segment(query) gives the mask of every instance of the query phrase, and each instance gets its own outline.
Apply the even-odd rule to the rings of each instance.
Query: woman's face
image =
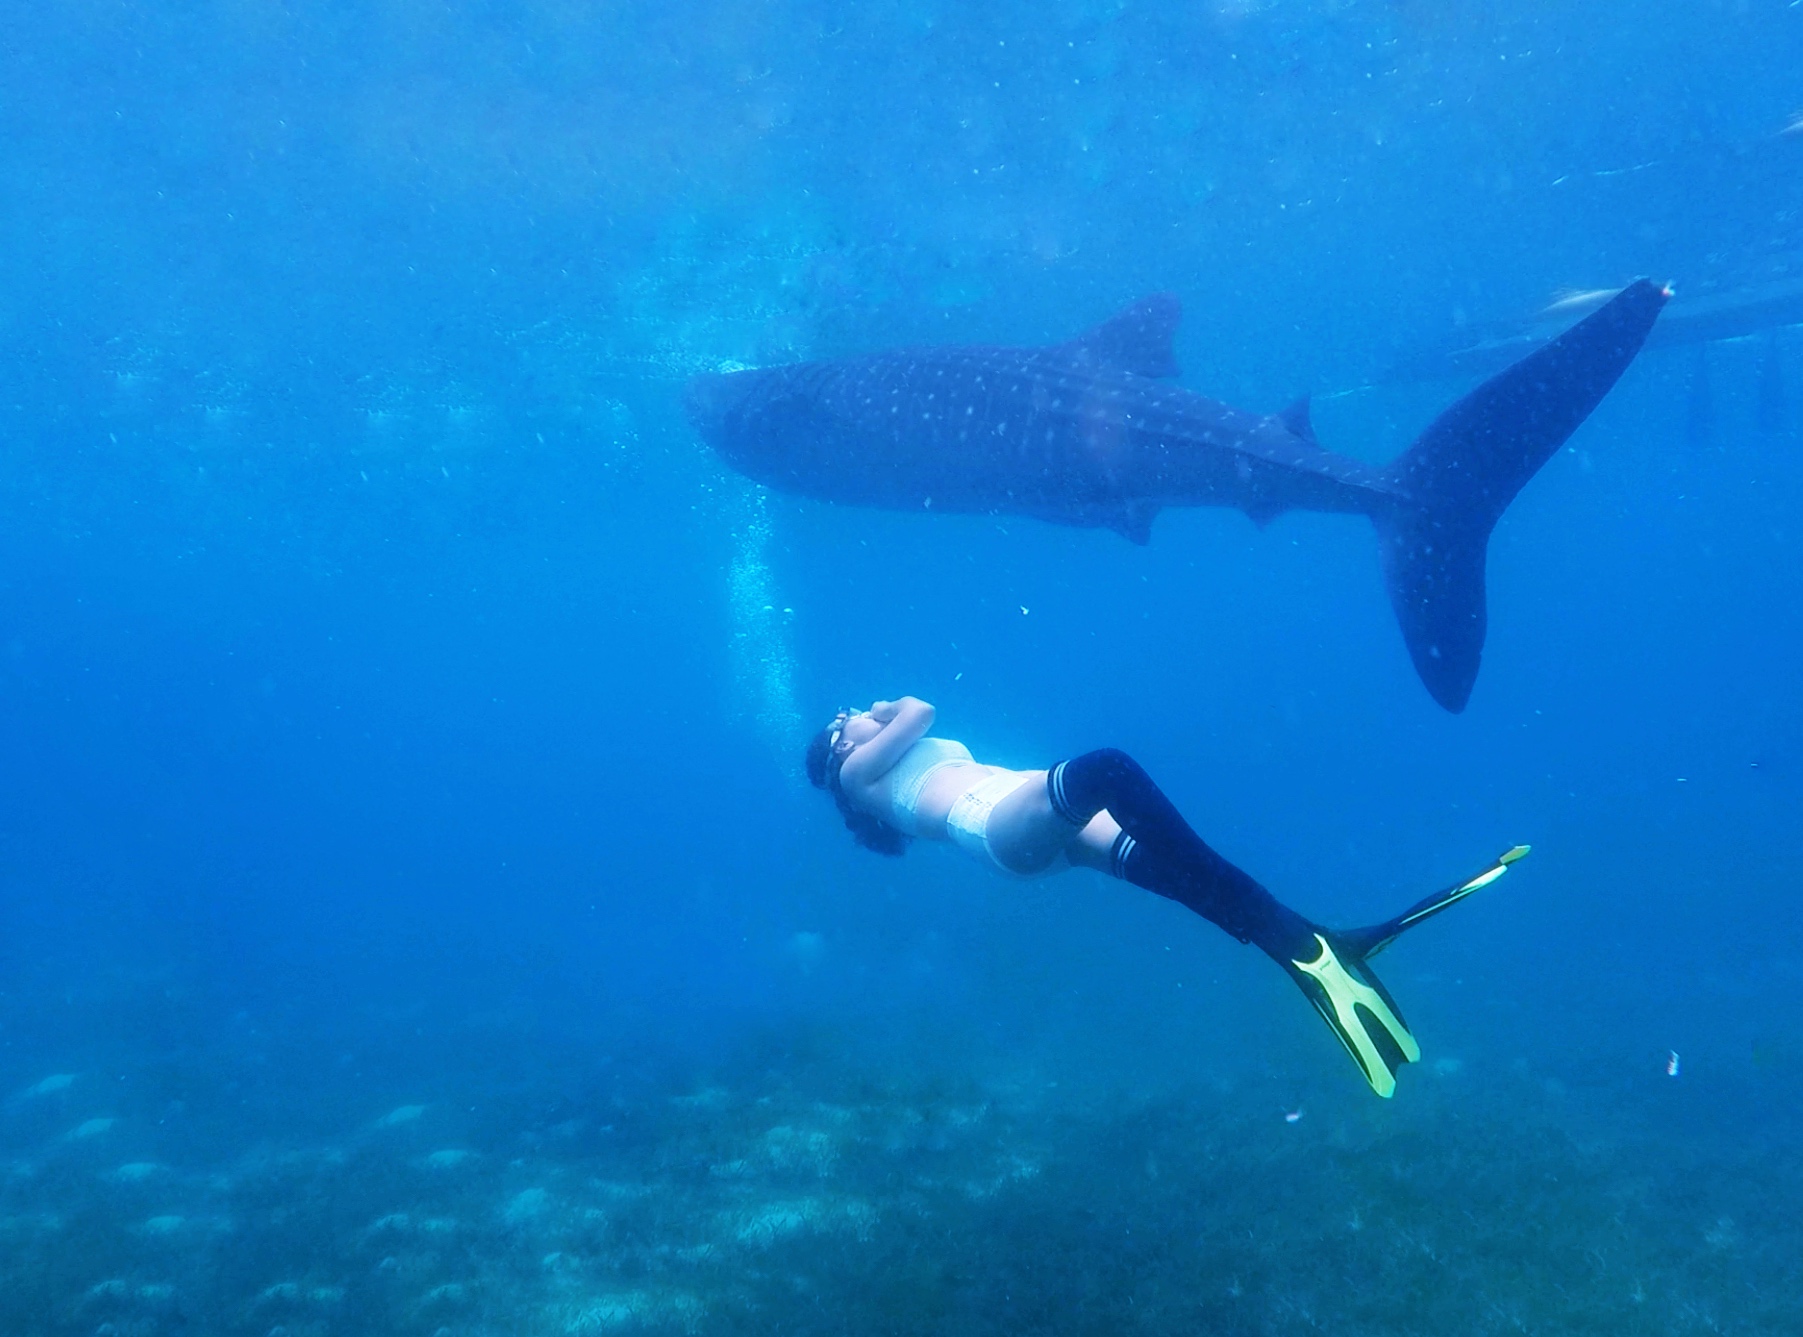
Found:
[[[841,737],[841,746],[849,745],[856,746],[870,741],[880,734],[884,726],[876,722],[867,711],[850,717],[845,723]]]

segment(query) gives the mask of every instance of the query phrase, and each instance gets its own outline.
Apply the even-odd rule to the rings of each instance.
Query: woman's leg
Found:
[[[1103,810],[1118,823],[1122,834],[1114,841],[1110,871],[1117,877],[1181,903],[1243,942],[1253,943],[1282,963],[1313,957],[1316,926],[1275,899],[1261,884],[1206,845],[1137,762],[1119,750],[1107,749],[1062,762],[1047,773],[1047,804],[1070,827],[1084,828]]]
[[[1244,942],[1252,942],[1278,963],[1303,991],[1381,1097],[1393,1095],[1396,1069],[1421,1054],[1387,991],[1369,969],[1359,948],[1282,905],[1259,883],[1211,849],[1187,823],[1139,765],[1121,751],[1109,749],[1066,760],[1048,772],[1046,790],[1049,806],[1086,839],[1098,814],[1105,812],[1122,828],[1111,848],[1110,871],[1133,884],[1179,902]]]
[[[1011,872],[1030,876],[1044,871],[1062,851],[1071,865],[1120,876],[1113,863],[1113,850],[1121,828],[1106,811],[1098,813],[1074,836],[1069,823],[1052,807],[1044,772],[1031,772],[1031,779],[997,804],[988,821],[987,836],[992,854]]]
[[[1092,867],[1182,903],[1244,942],[1253,942],[1281,961],[1314,954],[1313,925],[1274,899],[1267,890],[1204,843],[1138,764],[1119,750],[1102,750],[1059,764],[1042,783],[1025,783],[998,803],[988,821],[987,834],[992,853],[1010,871],[1028,875],[1044,870],[1062,850],[1078,865]]]
[[[1045,871],[1060,853],[1073,844],[1071,829],[1052,806],[1042,772],[1030,772],[1026,781],[996,804],[988,820],[986,835],[992,855],[1009,871],[1029,876]]]

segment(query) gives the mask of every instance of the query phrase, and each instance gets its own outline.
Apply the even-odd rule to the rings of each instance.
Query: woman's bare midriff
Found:
[[[963,793],[990,776],[1005,773],[1016,774],[1026,778],[1036,774],[1043,777],[1044,772],[1011,772],[1006,768],[974,762],[955,762],[939,770],[930,776],[915,806],[916,830],[934,838],[947,839],[946,824],[952,806]]]

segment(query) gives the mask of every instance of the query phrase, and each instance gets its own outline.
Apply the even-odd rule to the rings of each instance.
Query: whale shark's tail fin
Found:
[[[1463,710],[1478,672],[1486,626],[1484,567],[1487,542],[1493,526],[1522,487],[1587,418],[1637,354],[1670,293],[1665,288],[1640,279],[1574,327],[1488,381],[1443,412],[1383,474],[1398,500],[1372,516],[1379,533],[1386,584],[1411,658],[1430,694],[1450,712]]]

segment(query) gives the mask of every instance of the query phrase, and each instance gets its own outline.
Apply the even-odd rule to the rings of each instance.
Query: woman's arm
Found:
[[[840,774],[841,785],[854,787],[872,783],[887,773],[910,747],[930,730],[937,713],[932,705],[916,698],[905,696],[893,702],[877,702],[872,706],[871,717],[883,725],[881,732],[868,742],[858,746],[846,760]]]

